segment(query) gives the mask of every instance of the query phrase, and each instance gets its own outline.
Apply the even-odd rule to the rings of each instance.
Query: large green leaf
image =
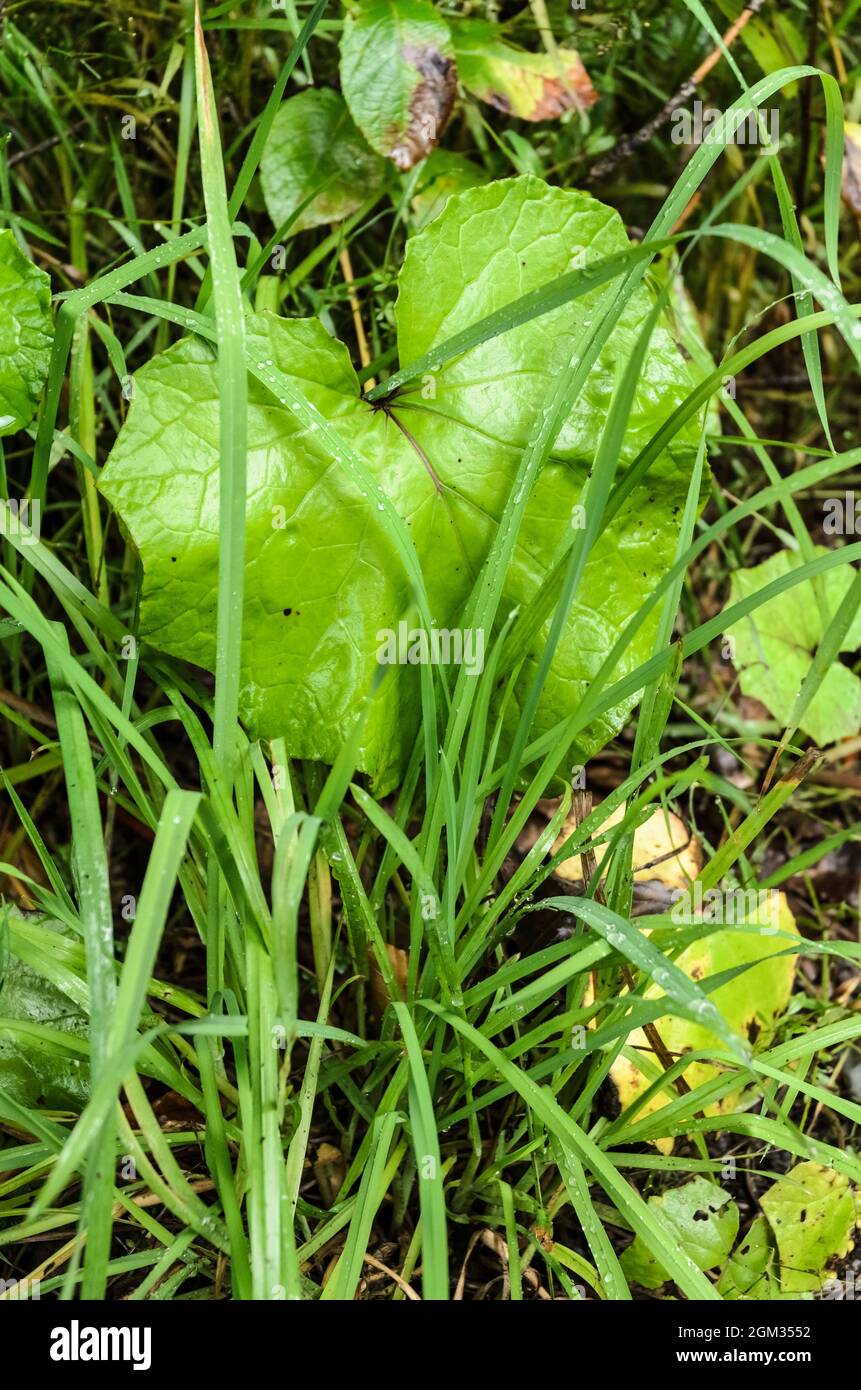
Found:
[[[369,149],[355,125],[341,96],[329,89],[310,89],[286,100],[276,114],[261,157],[261,182],[267,210],[276,227],[282,225],[311,195],[316,194],[291,225],[290,234],[350,216],[373,191],[382,186],[387,170],[384,160]]]
[[[28,424],[33,416],[48,372],[52,334],[50,280],[46,273],[35,266],[20,250],[11,229],[0,230],[0,436],[12,433]]]
[[[796,698],[825,632],[812,581],[806,580],[767,602],[727,630],[735,645],[734,662],[739,672],[742,692],[761,701],[785,727],[791,723]],[[801,728],[821,746],[856,734],[861,726],[861,680],[837,661],[826,672],[820,686],[801,718]],[[758,566],[733,573],[728,604],[732,604],[746,598],[803,563],[801,556],[782,550]],[[833,616],[856,574],[849,564],[829,570],[819,578],[829,618]],[[855,651],[861,644],[861,612],[854,617],[840,650]],[[816,554],[825,554],[824,548],[816,548]]]
[[[89,1060],[85,1050],[77,1056],[63,1048],[62,1040],[54,1034],[67,1034],[84,1039],[87,1034],[87,1019],[61,991],[25,963],[10,956],[0,971],[0,1092],[27,1107],[40,1106],[51,1109],[82,1109],[89,1098]],[[42,1025],[46,1031],[43,1035],[28,1025]],[[47,922],[44,930],[53,930]]]
[[[571,109],[586,110],[597,101],[598,96],[576,50],[559,48],[553,53],[530,53],[506,41],[499,26],[479,20],[466,20],[453,25],[452,32],[457,58],[458,75],[464,87],[481,100],[508,114],[531,121],[552,119]]]
[[[671,1230],[673,1237],[698,1267],[704,1272],[724,1263],[733,1245],[739,1228],[739,1210],[729,1193],[712,1180],[700,1175],[681,1185],[649,1198],[649,1203]],[[622,1255],[621,1264],[627,1278],[645,1288],[654,1289],[666,1282],[669,1276],[644,1239],[638,1236]]]
[[[249,392],[247,541],[241,713],[256,737],[285,736],[291,755],[333,761],[379,668],[380,631],[397,628],[412,599],[378,504],[351,482],[321,442],[321,435],[252,381]],[[424,571],[432,615],[438,627],[453,627],[492,539],[533,422],[552,383],[580,346],[603,287],[447,362],[382,407],[363,400],[345,348],[328,336],[320,323],[255,316],[248,327],[250,345],[290,378],[364,462],[406,523]],[[200,341],[185,339],[138,372],[134,402],[101,477],[101,487],[126,524],[143,557],[142,633],[155,647],[214,668],[215,584],[218,561],[218,386],[211,350]],[[410,241],[399,284],[398,339],[401,362],[411,362],[523,293],[554,281],[581,261],[623,251],[628,244],[619,216],[585,193],[564,191],[528,176],[469,190],[450,199],[441,215]],[[616,637],[670,564],[696,436],[692,429],[661,457],[594,546],[539,706],[538,725],[545,728],[574,708]],[[629,355],[652,302],[646,289],[634,295],[593,369],[534,491],[506,587],[503,617],[512,604],[529,604],[568,537],[607,412],[619,363]],[[419,726],[419,682],[415,665],[390,666],[363,732],[358,763],[382,791],[396,783]],[[624,466],[691,389],[688,369],[664,327],[655,332],[624,442]],[[621,728],[634,699],[597,720],[581,743],[589,752]],[[647,623],[625,655],[625,671],[650,656],[655,629]],[[525,666],[529,678],[546,637],[542,631]]]
[[[356,0],[349,8],[342,33],[340,70],[342,90],[356,123],[375,150],[391,159],[400,170],[408,170],[426,156],[437,143],[448,120],[456,92],[456,72],[449,28],[429,0]]]

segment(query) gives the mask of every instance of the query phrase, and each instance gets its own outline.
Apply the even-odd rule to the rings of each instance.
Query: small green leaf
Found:
[[[310,89],[288,99],[278,109],[263,151],[260,168],[262,189],[267,210],[276,227],[282,226],[309,196],[320,190],[290,226],[289,235],[326,223],[339,221],[353,213],[371,193],[382,186],[387,172],[384,161],[370,150],[355,125],[341,96],[329,89]]]
[[[449,28],[429,0],[356,0],[346,16],[341,42],[341,87],[356,123],[374,149],[391,159],[400,170],[409,170],[435,148],[449,118],[456,93],[456,73]]]
[[[50,278],[26,257],[20,249],[11,230],[0,230],[0,437],[25,427],[33,417],[48,372],[52,337]]]
[[[846,1176],[811,1161],[798,1163],[761,1198],[760,1204],[772,1229],[779,1253],[781,1287],[784,1292],[794,1294],[819,1291],[827,1280],[829,1270],[849,1253],[856,1222],[856,1204],[854,1190]]]
[[[576,50],[557,48],[555,53],[530,53],[507,42],[498,26],[481,20],[465,20],[452,25],[459,78],[465,88],[481,100],[506,113],[530,121],[539,121],[557,118],[569,109],[584,111],[600,99]]]
[[[437,149],[433,151],[421,167],[420,176],[411,201],[411,224],[414,230],[420,230],[440,214],[451,196],[472,187],[488,182],[485,171],[465,157],[450,151]]]
[[[761,701],[785,727],[791,723],[795,701],[825,632],[812,581],[806,580],[769,601],[726,630],[735,643],[734,659],[743,693]],[[837,661],[826,671],[820,686],[801,717],[800,726],[820,747],[857,733],[861,724],[861,680]],[[737,571],[732,575],[728,605],[741,601],[802,564],[802,557],[782,550],[757,567]],[[819,578],[829,618],[833,616],[857,573],[849,564],[829,570]],[[855,651],[861,644],[861,613],[857,614],[840,648],[844,651]],[[815,555],[825,554],[824,548],[816,547]]]
[[[0,987],[0,1091],[25,1107],[81,1110],[89,1099],[89,1058],[85,1048],[80,1055],[70,1054],[54,1034],[65,1034],[84,1039],[88,1031],[87,1019],[62,992],[30,966],[14,957],[9,957],[3,969]],[[54,929],[45,922],[46,931]],[[46,1030],[43,1036],[39,1031],[40,1026]],[[20,1031],[15,1023],[24,1024]]]
[[[649,1198],[649,1204],[670,1228],[672,1236],[700,1269],[706,1271],[722,1264],[729,1254],[738,1232],[739,1210],[729,1193],[708,1178],[697,1176],[680,1186]],[[654,1289],[666,1282],[669,1275],[639,1235],[621,1256],[621,1265],[627,1278],[645,1288]]]

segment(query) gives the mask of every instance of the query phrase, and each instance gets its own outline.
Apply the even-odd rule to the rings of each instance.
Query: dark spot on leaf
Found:
[[[746,1030],[748,1038],[752,1043],[755,1042],[760,1032],[760,1027],[756,1020],[752,1019],[747,1022]]]
[[[806,1221],[807,1217],[807,1209],[803,1209],[800,1211],[799,1218],[800,1222]]]
[[[453,60],[432,46],[405,44],[401,51],[403,59],[417,70],[421,78],[411,98],[406,131],[396,129],[391,132],[390,157],[400,170],[407,171],[427,156],[437,144],[449,119],[456,94],[456,68]]]
[[[505,94],[495,91],[492,88],[481,92],[481,99],[497,109],[507,114],[511,113],[511,103],[509,99]]]
[[[283,610],[284,616],[290,616],[293,612],[292,608],[288,607]]]
[[[706,1211],[699,1210],[693,1213],[693,1221],[703,1221],[708,1220],[708,1212]]]

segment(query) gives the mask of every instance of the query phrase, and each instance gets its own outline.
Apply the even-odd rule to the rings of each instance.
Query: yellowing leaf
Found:
[[[681,819],[674,813],[658,808],[635,829],[633,844],[634,879],[638,882],[660,881],[669,889],[684,891],[697,876],[702,865],[700,844],[688,831]],[[570,882],[582,882],[584,877],[580,855],[575,855],[561,863],[555,871],[558,876]],[[596,838],[623,820],[626,809],[622,804],[611,812],[595,833]],[[573,813],[565,823],[553,847],[554,853],[577,827]],[[609,847],[609,842],[595,845],[595,861],[600,867]]]
[[[775,1020],[789,1002],[797,955],[784,953],[788,947],[783,933],[797,934],[797,925],[783,893],[752,904],[740,922],[717,931],[685,948],[676,964],[697,982],[705,982],[709,977],[743,965],[750,967],[709,995],[729,1025],[752,1045],[765,1046],[773,1035]],[[656,1026],[669,1053],[675,1058],[689,1051],[723,1051],[723,1046],[715,1034],[702,1025],[674,1016],[658,1020]],[[650,1086],[652,1078],[628,1056],[619,1055],[610,1071],[623,1111]],[[719,1075],[721,1066],[697,1059],[684,1070],[684,1078],[692,1089]],[[639,1028],[628,1037],[628,1051],[642,1049],[643,1056],[653,1062],[650,1043]],[[660,1110],[669,1100],[666,1090],[651,1097],[637,1113],[637,1120]],[[733,1109],[739,1101],[735,1093],[707,1110],[712,1114]],[[672,1139],[660,1139],[657,1146],[666,1152],[672,1148]],[[657,998],[661,991],[653,986],[646,991],[646,998]],[[751,925],[761,930],[744,930]]]
[[[770,1224],[779,1251],[781,1289],[788,1293],[818,1292],[825,1283],[830,1267],[846,1257],[852,1247],[852,1236],[856,1223],[856,1209],[854,1192],[846,1176],[811,1161],[797,1164],[761,1198],[760,1204]]]
[[[454,25],[452,31],[457,57],[458,75],[463,86],[475,96],[499,110],[528,121],[552,120],[571,108],[583,112],[599,99],[578,53],[571,49],[557,48],[556,53],[531,53],[514,46],[501,37],[497,26],[481,21],[468,20]]]
[[[718,1290],[726,1301],[760,1301],[779,1300],[782,1296],[777,1275],[777,1254],[768,1224],[762,1215],[758,1215],[727,1261],[717,1285]]]

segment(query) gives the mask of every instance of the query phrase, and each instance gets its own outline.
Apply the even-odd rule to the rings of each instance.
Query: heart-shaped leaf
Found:
[[[11,230],[0,230],[0,437],[25,427],[33,417],[48,372],[52,331],[50,282],[47,275],[33,264],[21,251]]]
[[[382,506],[351,481],[315,420],[307,426],[256,380],[249,385],[247,540],[241,714],[255,737],[285,736],[290,755],[333,762],[378,671],[380,660],[411,606],[411,591]],[[316,320],[288,321],[267,314],[250,319],[248,346],[287,377],[361,460],[404,520],[423,568],[431,612],[438,629],[452,630],[490,544],[538,410],[581,343],[599,304],[604,286],[455,357],[389,400],[364,401],[346,351]],[[219,392],[212,350],[200,340],[186,339],[151,361],[137,374],[135,397],[99,484],[124,521],[144,559],[141,634],[156,647],[213,669],[218,527]],[[450,199],[441,215],[410,240],[399,282],[398,343],[402,362],[413,362],[522,294],[548,285],[580,264],[627,248],[619,216],[585,193],[559,190],[529,176],[473,189]],[[576,705],[615,639],[671,562],[696,439],[692,425],[660,459],[594,545],[539,705],[536,729],[549,728]],[[629,355],[652,304],[646,289],[634,293],[571,411],[532,495],[504,592],[505,608],[529,604],[580,519],[578,501],[595,454],[620,363]],[[362,736],[358,763],[381,791],[396,784],[419,727],[419,674],[402,651],[374,699]],[[653,336],[624,441],[621,466],[629,462],[692,388],[689,371],[663,326]],[[587,754],[620,729],[634,699],[597,719],[577,742]],[[655,628],[647,622],[627,650],[619,675],[650,656]],[[545,641],[545,627],[524,664],[524,679],[531,678]]]
[[[400,170],[408,170],[429,154],[439,140],[450,115],[456,93],[457,80],[449,28],[429,0],[355,0],[345,20],[341,42],[340,85],[356,123],[374,149],[391,159]]]
[[[263,150],[260,168],[262,188],[267,210],[276,227],[283,225],[310,195],[317,194],[290,225],[290,234],[350,216],[370,194],[382,186],[388,169],[383,160],[368,147],[354,123],[341,95],[327,89],[310,89],[283,102],[276,115]]]
[[[857,218],[861,221],[861,124],[854,122],[844,122],[844,156],[842,172],[842,196]]]

